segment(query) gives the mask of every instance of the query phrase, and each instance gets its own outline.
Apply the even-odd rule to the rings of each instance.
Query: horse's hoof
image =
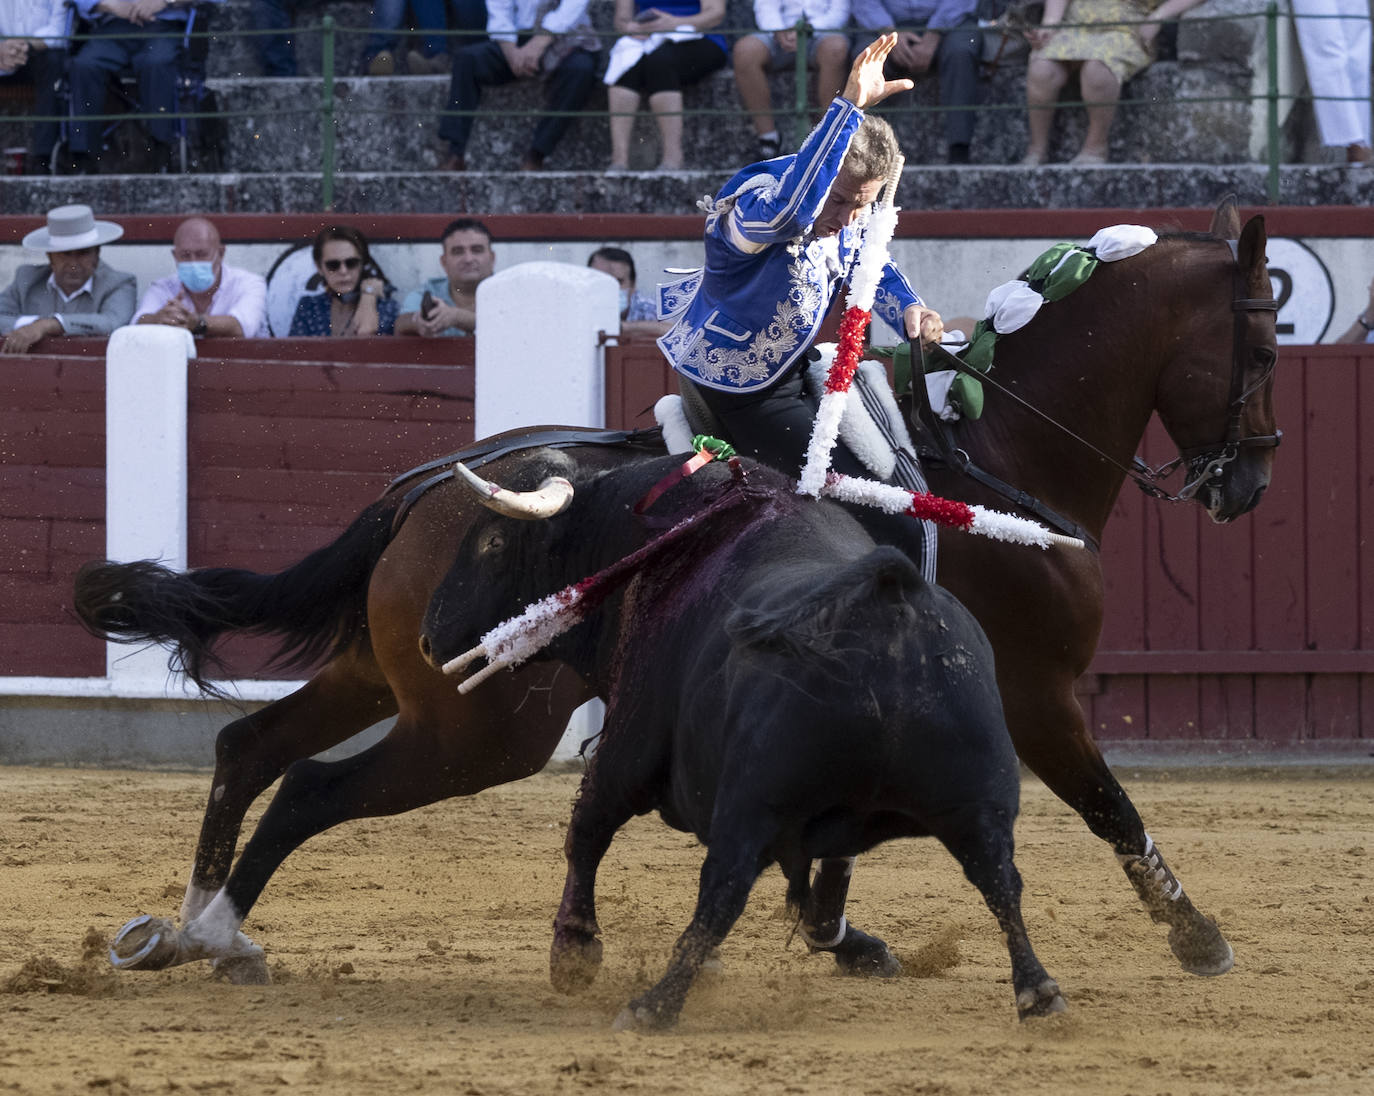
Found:
[[[1234,966],[1234,952],[1216,924],[1210,919],[1200,914],[1188,924],[1171,926],[1168,937],[1169,946],[1184,969],[1191,973],[1203,976],[1217,976],[1227,972]]]
[[[598,937],[556,932],[550,955],[550,978],[553,986],[559,993],[570,994],[582,991],[591,985],[597,976],[602,962],[603,946]]]
[[[1056,982],[1047,978],[1038,985],[1024,989],[1017,996],[1017,1004],[1019,1019],[1023,1021],[1029,1018],[1067,1012],[1067,1003],[1061,994]]]
[[[154,918],[148,915],[140,915],[126,923],[117,934],[108,949],[111,965],[120,970],[159,970],[174,965],[179,961],[178,930],[173,922],[165,918]]]
[[[216,978],[222,979],[233,985],[271,985],[271,977],[263,953],[228,957],[212,960],[212,969]]]
[[[883,940],[848,925],[841,943],[830,947],[812,947],[812,951],[832,953],[841,972],[847,975],[862,977],[892,978],[898,976],[902,970],[901,964]]]
[[[632,1003],[621,1010],[613,1022],[612,1027],[613,1032],[634,1031],[645,1033],[653,1033],[667,1031],[676,1025],[677,1015],[665,1016],[646,1006]]]

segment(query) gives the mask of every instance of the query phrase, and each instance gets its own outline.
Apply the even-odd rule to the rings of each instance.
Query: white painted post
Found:
[[[620,321],[617,282],[606,273],[570,264],[539,261],[509,267],[478,284],[477,295],[475,433],[479,438],[513,428],[543,424],[601,426],[605,423],[604,352],[598,333],[618,334]]]
[[[606,273],[565,263],[538,261],[509,267],[478,284],[477,295],[475,434],[479,438],[517,427],[551,424],[599,427],[605,424],[604,350],[599,333],[618,334],[620,325],[618,283]],[[605,707],[595,699],[576,710],[553,756],[557,761],[574,758],[581,743],[600,729]]]
[[[181,570],[187,566],[187,360],[196,355],[193,337],[184,329],[158,325],[131,325],[116,330],[108,340],[106,366],[106,555],[117,562],[152,559]],[[107,644],[107,671],[114,694],[159,695],[168,683],[166,652],[156,644],[137,649],[112,643]]]

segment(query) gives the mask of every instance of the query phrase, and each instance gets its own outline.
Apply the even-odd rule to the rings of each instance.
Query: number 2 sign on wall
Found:
[[[1319,343],[1326,333],[1334,312],[1334,287],[1329,271],[1319,256],[1309,247],[1297,239],[1278,237],[1267,241],[1268,265],[1274,296],[1278,302],[1276,341],[1281,345],[1313,345]]]

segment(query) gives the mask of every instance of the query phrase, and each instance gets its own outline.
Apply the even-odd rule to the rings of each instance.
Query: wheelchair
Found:
[[[103,174],[214,171],[220,170],[223,120],[218,118],[188,118],[185,114],[217,111],[218,99],[206,85],[206,62],[210,41],[204,34],[216,3],[203,3],[190,6],[184,26],[168,36],[174,39],[173,71],[175,95],[170,150],[159,157],[160,144],[147,133],[147,120],[117,118],[89,124],[88,145],[89,169]],[[73,129],[79,123],[72,77],[81,51],[101,38],[90,37],[71,44],[59,91],[59,114],[65,114],[50,161],[51,174],[78,174],[77,154],[72,151]],[[108,71],[105,81],[106,96],[103,106],[92,113],[103,115],[143,113],[136,66],[127,63],[122,69]],[[80,19],[74,4],[68,2],[68,35],[87,34],[92,26]]]

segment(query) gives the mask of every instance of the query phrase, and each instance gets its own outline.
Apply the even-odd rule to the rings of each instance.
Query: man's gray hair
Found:
[[[896,135],[887,121],[873,114],[868,114],[855,133],[843,162],[843,169],[864,181],[885,180],[894,167],[901,154]]]

